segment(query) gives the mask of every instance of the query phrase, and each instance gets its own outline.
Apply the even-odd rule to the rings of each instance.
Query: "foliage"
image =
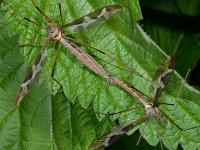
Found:
[[[89,145],[101,135],[107,131],[111,124],[110,120],[102,115],[99,116],[97,112],[107,113],[108,112],[116,112],[128,108],[137,107],[141,107],[128,115],[120,114],[113,117],[118,118],[123,122],[131,119],[135,119],[143,115],[144,111],[141,105],[126,92],[114,85],[109,85],[102,79],[77,61],[75,57],[63,48],[61,50],[56,68],[55,77],[62,86],[62,87],[50,77],[51,72],[57,48],[54,42],[51,43],[48,49],[49,56],[44,69],[32,88],[19,107],[15,107],[15,98],[17,90],[24,77],[26,72],[37,56],[43,45],[29,46],[22,48],[17,48],[19,37],[19,44],[39,41],[47,38],[47,34],[43,30],[24,20],[23,16],[45,26],[44,20],[42,16],[33,6],[31,1],[17,0],[7,0],[5,3],[10,5],[3,5],[1,9],[6,10],[5,20],[1,26],[0,47],[0,109],[0,149],[77,149],[88,149]],[[150,95],[149,90],[150,83],[145,78],[151,80],[162,62],[166,59],[167,55],[150,39],[138,24],[134,23],[134,47],[132,47],[132,28],[130,16],[128,9],[130,7],[132,12],[134,21],[141,19],[140,9],[137,1],[132,1],[129,5],[127,1],[115,0],[100,1],[84,0],[78,1],[68,0],[63,1],[63,14],[64,22],[69,22],[99,8],[109,4],[117,3],[123,5],[123,11],[111,18],[103,24],[91,29],[86,30],[78,33],[67,33],[65,34],[87,43],[101,50],[114,57],[116,61],[111,61],[109,57],[90,50],[80,45],[80,47],[90,53],[98,62],[102,64],[109,73],[122,79],[147,95]],[[185,83],[183,83],[183,90],[177,99],[177,94],[181,87],[183,79],[175,72],[172,77],[168,86],[161,98],[160,102],[174,103],[174,106],[167,106],[161,105],[161,109],[177,124],[184,129],[196,126],[200,124],[200,117],[198,112],[200,105],[200,93]],[[138,126],[142,132],[142,136],[152,145],[157,145],[160,139],[168,149],[176,149],[179,142],[184,149],[191,149],[200,148],[200,129],[198,128],[182,132],[166,118],[167,123],[161,122],[157,123],[151,118],[144,130],[144,124]],[[45,0],[47,1],[37,2],[38,6],[49,16],[56,22],[59,22],[59,12],[56,0]],[[131,68],[140,73],[144,78],[140,76],[136,74],[132,74]],[[76,107],[90,108],[94,111],[81,109]],[[160,138],[158,138],[158,131],[155,129],[159,129]],[[95,113],[100,121],[96,119]],[[119,62],[127,65],[120,65]]]

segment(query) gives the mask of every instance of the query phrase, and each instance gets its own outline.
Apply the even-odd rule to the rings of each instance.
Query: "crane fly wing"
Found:
[[[37,58],[28,71],[28,72],[24,80],[20,86],[17,93],[16,98],[16,105],[18,106],[24,97],[28,92],[32,85],[35,80],[40,73],[45,63],[47,55],[46,49],[48,44],[48,41],[45,46],[42,49]]]
[[[150,91],[152,94],[153,104],[156,105],[157,105],[157,102],[163,91],[165,87],[169,81],[172,74],[175,68],[175,59],[173,57],[169,57],[159,68],[155,74],[153,79],[153,83],[151,87],[150,86]]]
[[[72,22],[62,26],[61,28],[68,28],[71,32],[75,32],[88,28],[92,27],[99,24],[104,21],[106,20],[119,11],[123,9],[122,8],[120,5],[110,5],[106,6],[84,16],[76,20],[72,21]]]
[[[109,146],[116,141],[126,133],[132,129],[137,125],[143,122],[146,118],[147,117],[142,117],[136,120],[133,120],[124,124],[118,126],[111,130],[111,132],[102,136],[100,139],[91,145],[89,150],[102,150]]]

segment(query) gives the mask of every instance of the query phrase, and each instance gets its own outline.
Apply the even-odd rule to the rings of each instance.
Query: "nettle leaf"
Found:
[[[88,149],[88,148],[92,142],[92,140],[96,138],[101,132],[105,132],[111,125],[109,119],[105,118],[99,122],[96,117],[95,113],[93,113],[94,111],[91,106],[87,110],[81,109],[80,105],[76,103],[77,104],[70,104],[67,100],[63,92],[59,92],[57,95],[53,96],[52,101],[52,113],[53,111],[52,118],[52,130],[55,146],[56,144],[57,149]]]
[[[1,36],[1,43],[6,44],[1,52],[1,65],[0,70],[4,71],[1,76],[1,89],[0,110],[4,113],[1,113],[1,121],[0,132],[4,133],[1,137],[1,149],[15,148],[26,149],[88,149],[89,145],[99,136],[103,134],[106,129],[101,130],[104,125],[98,125],[99,123],[93,115],[96,112],[114,112],[134,107],[141,107],[141,108],[128,115],[116,116],[122,120],[135,119],[144,114],[144,111],[139,103],[127,93],[114,85],[109,85],[100,77],[95,74],[84,66],[71,54],[64,48],[62,48],[59,57],[54,76],[62,86],[64,91],[65,97],[59,90],[59,84],[51,78],[51,72],[57,49],[57,44],[53,42],[48,46],[48,59],[42,73],[22,102],[20,107],[16,108],[15,103],[15,97],[18,87],[23,80],[28,69],[34,61],[38,54],[44,44],[36,44],[36,46],[27,46],[18,50],[16,44],[10,49],[12,39],[5,36]],[[68,23],[101,7],[111,4],[119,4],[124,8],[121,12],[115,15],[104,23],[94,28],[75,33],[69,33],[64,31],[65,35],[72,37],[76,40],[80,40],[105,52],[107,55],[103,55],[83,46],[78,45],[83,49],[90,53],[109,73],[125,81],[147,95],[150,95],[149,90],[150,83],[145,78],[151,80],[159,67],[166,59],[166,54],[147,36],[139,25],[134,22],[134,47],[132,47],[132,31],[130,15],[128,8],[130,7],[132,12],[134,21],[141,19],[140,9],[137,1],[132,1],[129,5],[127,1],[115,0],[100,1],[84,0],[80,1],[66,0],[62,0],[62,10],[64,22]],[[181,84],[183,80],[175,71],[163,95],[159,102],[171,103],[175,106],[167,106],[161,105],[161,109],[175,122],[183,129],[194,127],[200,124],[200,117],[198,112],[200,105],[200,93],[185,83]],[[19,0],[7,0],[1,8],[7,11],[5,18],[6,30],[12,36],[19,34],[19,43],[21,44],[39,41],[48,38],[47,32],[22,19],[26,17],[45,27],[44,18],[34,7],[31,1]],[[151,118],[141,135],[152,145],[156,145],[161,139],[166,147],[173,150],[180,143],[184,149],[194,149],[200,147],[199,143],[200,129],[198,128],[182,132],[166,118],[167,123],[159,122],[157,125]],[[61,25],[57,0],[48,0],[44,1],[35,1],[39,8],[53,20]],[[67,101],[67,99],[74,104],[76,101],[82,106],[87,108],[92,104],[95,112],[89,113],[85,110],[72,108]],[[177,94],[183,84],[183,89],[177,99]],[[18,54],[8,55],[6,59],[2,59],[9,53],[16,53]],[[141,124],[140,130],[144,129],[144,124]],[[134,73],[139,72],[144,78]],[[160,133],[160,138],[158,138],[157,128]],[[108,55],[113,57],[116,60],[112,60]],[[105,126],[110,125],[106,121]],[[52,97],[51,94],[57,94]]]
[[[20,83],[20,79],[24,76],[25,72],[24,59],[17,47],[18,43],[18,35],[11,38],[6,34],[2,28],[0,30],[1,36],[0,41],[1,45],[0,50],[1,48],[1,66],[0,68],[1,72],[0,77],[1,81],[0,92],[0,142],[0,149],[60,149],[87,149],[93,140],[106,131],[111,127],[111,123],[109,119],[105,118],[99,122],[91,106],[86,110],[77,104],[72,105],[66,98],[62,90],[61,90],[53,97],[48,89],[45,81],[39,84],[36,82],[29,93],[24,100],[29,102],[21,104],[21,107],[16,107],[15,98],[17,89]]]
[[[23,58],[21,54],[17,51],[15,46],[17,42],[17,37],[14,37],[9,39],[7,34],[4,34],[4,33],[1,27],[0,31],[1,35],[0,40],[0,66],[1,64],[0,71],[0,123],[0,149],[9,149],[13,148],[14,149],[18,140],[19,132],[20,121],[19,120],[19,114],[15,106],[15,102],[14,101],[16,92],[15,91],[18,85],[15,81],[19,79],[21,64],[22,66],[22,61],[18,59]]]

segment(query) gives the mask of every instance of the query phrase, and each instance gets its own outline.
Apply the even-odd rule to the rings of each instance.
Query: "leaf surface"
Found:
[[[16,108],[15,103],[15,96],[17,89],[30,66],[34,61],[41,49],[42,45],[24,47],[20,52],[18,48],[16,51],[17,41],[13,47],[9,49],[10,44],[1,48],[1,65],[0,70],[4,71],[1,75],[1,89],[0,110],[6,112],[1,117],[1,124],[5,123],[9,128],[10,122],[14,120],[15,124],[14,130],[7,129],[12,135],[5,134],[0,141],[3,141],[2,149],[13,146],[23,149],[59,149],[87,149],[91,143],[95,138],[103,133],[102,126],[96,127],[97,120],[90,113],[73,110],[67,101],[63,94],[59,94],[59,85],[50,76],[57,48],[54,42],[51,43],[48,49],[49,56],[44,69],[32,88],[21,104],[20,108]],[[134,23],[134,46],[132,49],[132,30],[127,1],[91,1],[93,0],[71,1],[63,1],[62,9],[64,21],[68,22],[72,21],[97,9],[109,4],[120,4],[123,8],[122,12],[117,14],[104,23],[94,28],[90,29],[74,34],[64,33],[67,35],[81,41],[88,43],[114,57],[118,61],[114,61],[107,55],[103,55],[88,49],[80,45],[81,48],[89,52],[111,74],[121,79],[135,87],[147,95],[150,95],[149,91],[149,87],[151,83],[142,77],[132,73],[131,68],[132,68],[150,81],[162,62],[166,59],[166,55],[146,34],[138,24]],[[59,56],[54,77],[59,81],[62,86],[67,99],[71,102],[79,102],[82,107],[87,108],[92,102],[95,112],[114,112],[132,107],[142,107],[131,114],[125,116],[121,113],[121,120],[125,121],[137,118],[145,113],[142,106],[126,92],[114,85],[107,85],[106,81],[89,70],[84,66],[71,54],[63,47]],[[175,71],[166,90],[160,100],[162,102],[174,103],[174,106],[161,106],[161,108],[174,121],[183,128],[187,128],[199,125],[200,123],[198,110],[200,105],[200,93],[185,83],[182,91],[178,99],[177,94],[182,84],[182,79]],[[44,20],[41,14],[35,9],[30,1],[19,0],[15,1],[8,0],[2,9],[8,9],[5,19],[7,25],[6,30],[12,36],[19,34],[19,44],[37,41],[48,38],[47,33],[30,23],[25,21],[22,17],[26,17],[44,26],[45,26]],[[160,138],[168,149],[175,149],[179,142],[186,149],[199,147],[199,128],[186,132],[182,132],[166,118],[167,124],[160,122],[156,125],[152,118],[150,120],[142,135],[151,145],[155,145],[159,142],[158,133],[154,128],[159,128]],[[57,1],[50,0],[40,2],[36,1],[36,4],[51,18],[56,22],[60,22]],[[131,8],[135,21],[141,19],[140,9],[137,1],[131,1]],[[2,36],[1,43],[6,43],[13,40],[7,36]],[[8,55],[8,58],[4,59],[6,53],[18,53],[14,55]],[[10,135],[14,141],[7,140]],[[2,126],[0,133],[6,129]],[[56,97],[50,95],[57,93]],[[122,61],[124,65],[117,63]],[[6,117],[9,115],[17,117]],[[141,125],[141,130],[145,125]]]

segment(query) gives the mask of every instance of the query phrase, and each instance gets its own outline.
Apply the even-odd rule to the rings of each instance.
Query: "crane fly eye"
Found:
[[[50,29],[49,31],[52,35],[54,32],[54,30]]]

